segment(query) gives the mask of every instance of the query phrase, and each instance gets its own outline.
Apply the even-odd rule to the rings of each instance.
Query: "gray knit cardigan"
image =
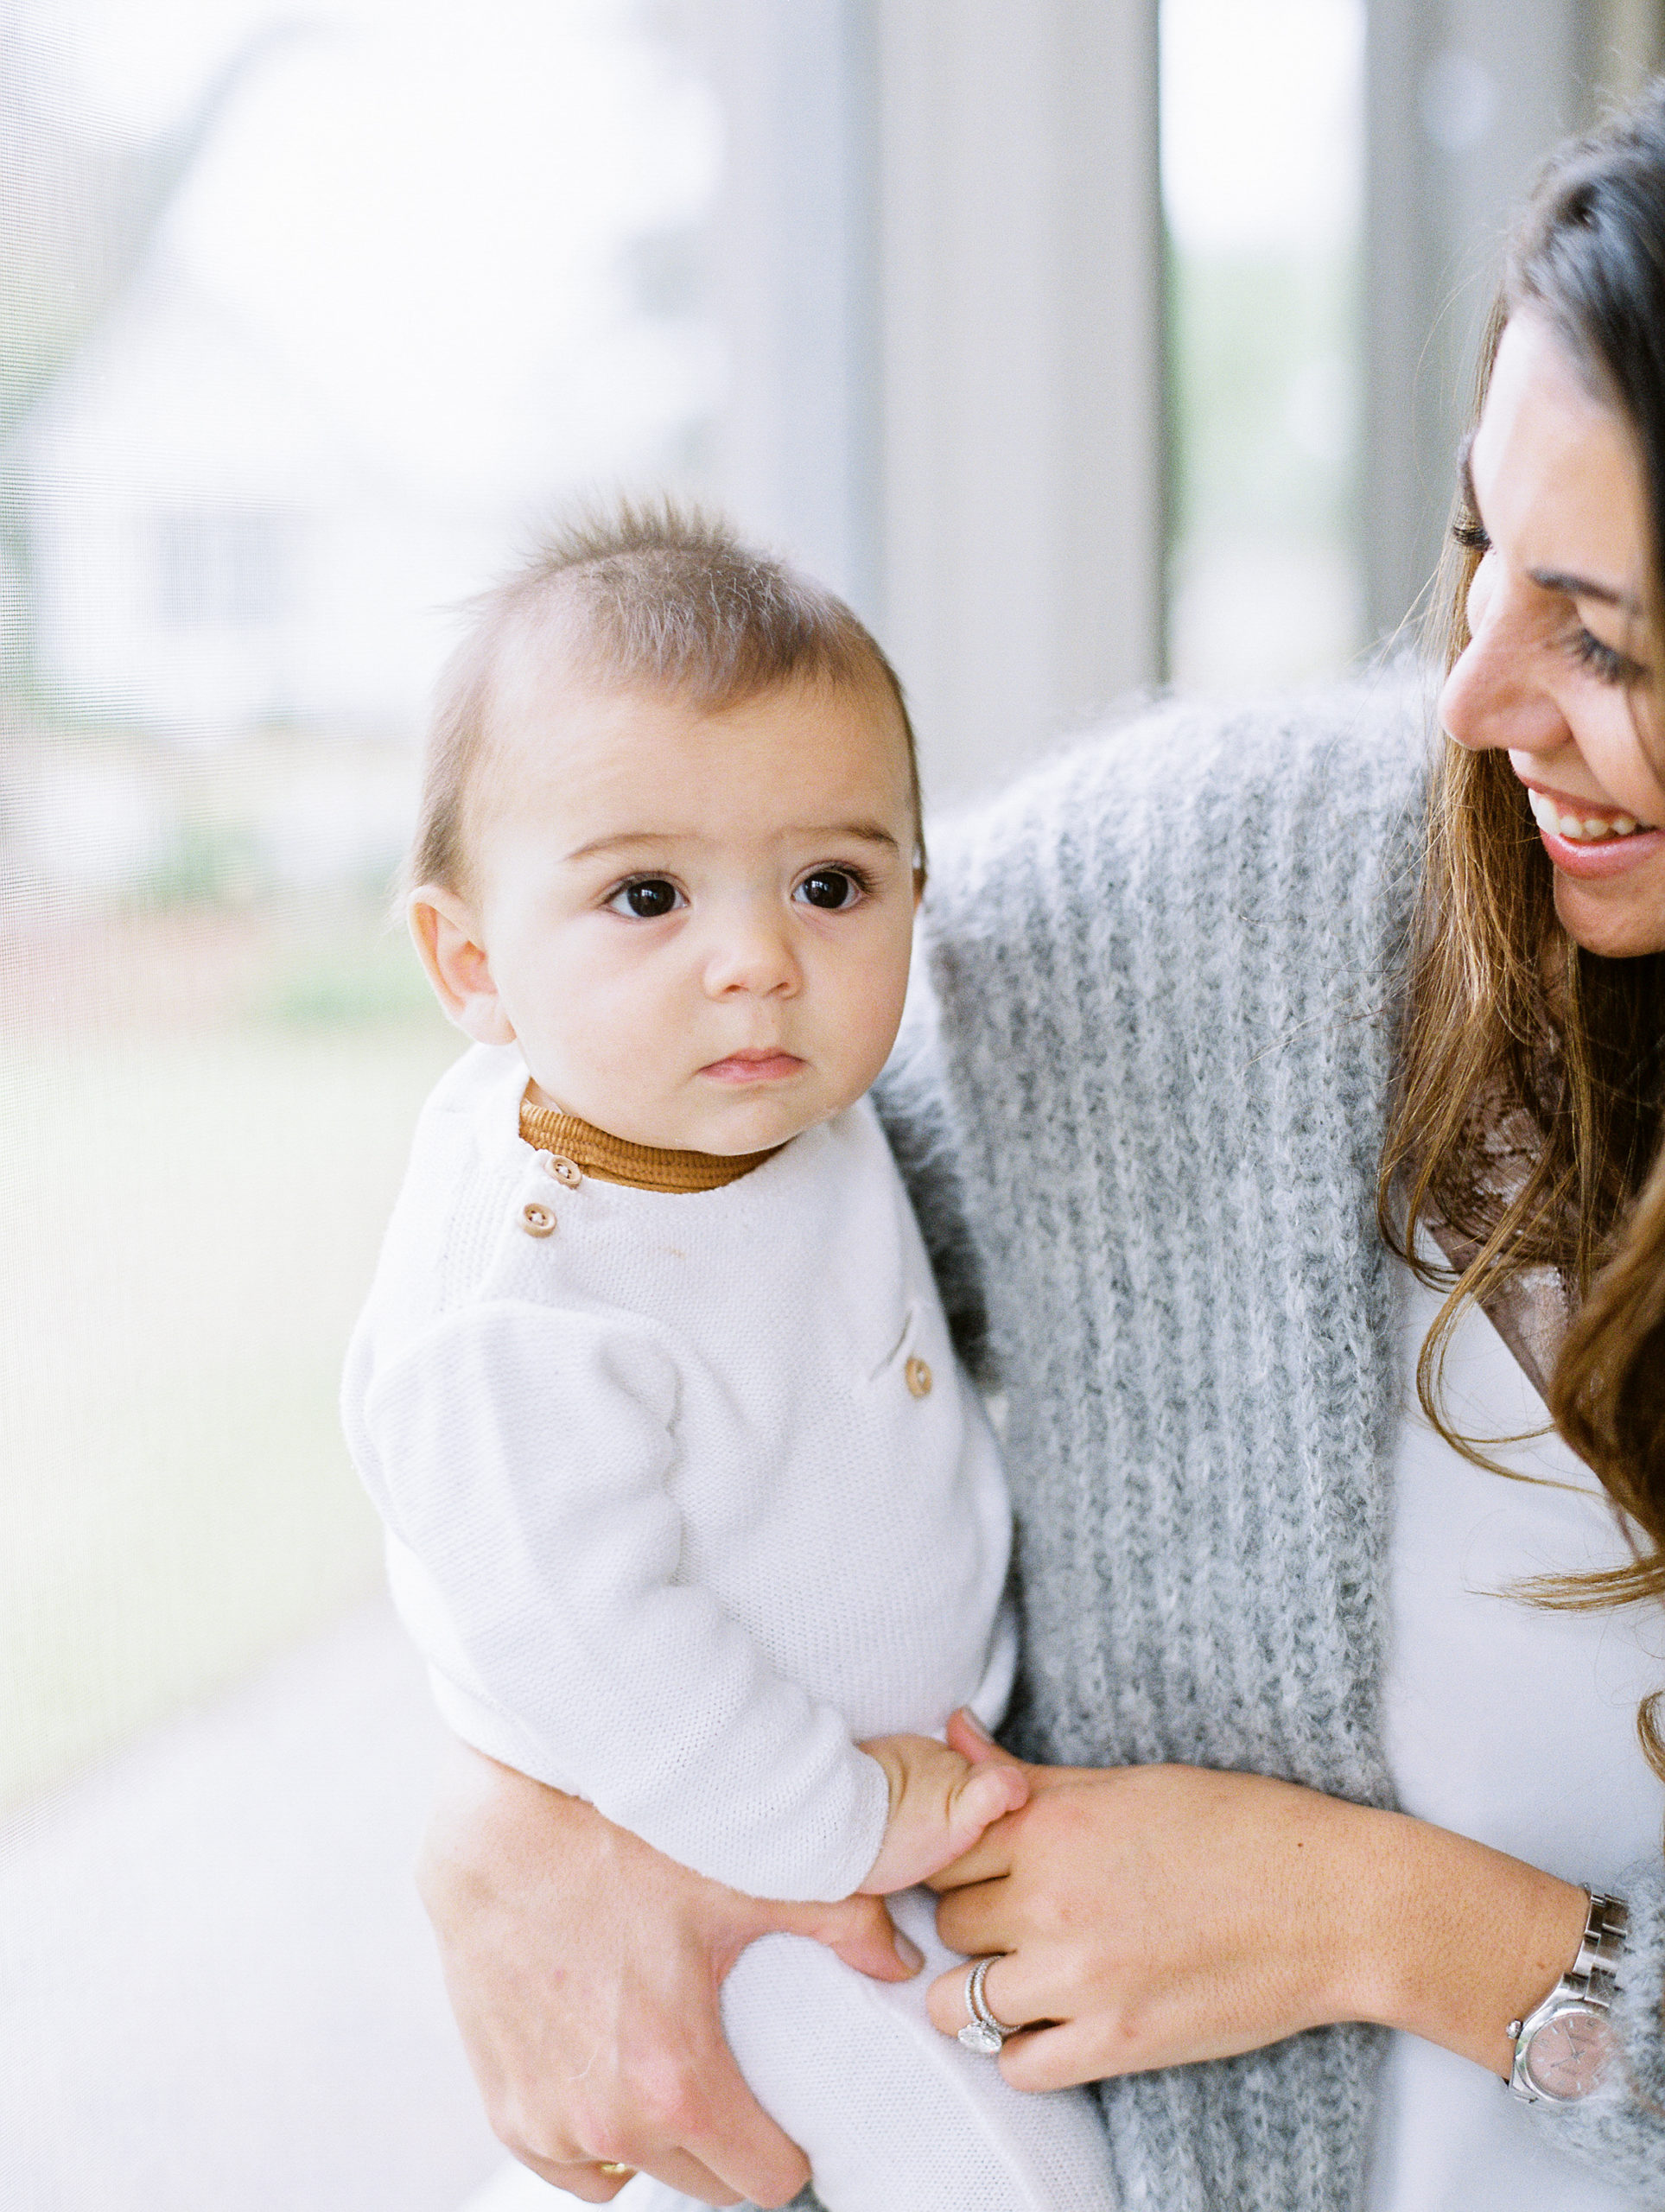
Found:
[[[1285,1777],[1361,1802],[1392,1802],[1382,1737],[1389,1480],[1397,1394],[1393,1278],[1373,1218],[1393,1029],[1391,1004],[1414,875],[1426,715],[1401,684],[1382,683],[1273,709],[1154,709],[1047,766],[938,838],[925,922],[936,1010],[912,1024],[880,1097],[962,1338],[985,1383],[1007,1394],[1025,1662],[1007,1740],[1037,1759],[1101,1765],[1174,1760]],[[1363,2196],[1382,2035],[1356,2026],[1315,2031],[1252,2055],[1104,2083],[1101,2092],[1123,2206],[1143,2212],[1346,2212]],[[1665,1881],[1654,1864],[1636,1871],[1621,2009],[1629,2078],[1607,2102],[1541,2114],[1543,2126],[1649,2205],[1665,2205]]]

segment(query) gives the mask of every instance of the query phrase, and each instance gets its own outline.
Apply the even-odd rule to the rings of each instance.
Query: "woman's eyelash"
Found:
[[[1635,681],[1644,672],[1626,655],[1603,642],[1580,624],[1568,639],[1568,651],[1575,662],[1589,669],[1602,683],[1617,683]]]
[[[1588,669],[1601,682],[1615,684],[1637,682],[1647,673],[1633,658],[1605,643],[1582,625],[1579,625],[1567,639],[1567,651],[1576,664]],[[1492,550],[1490,537],[1479,521],[1468,519],[1454,522],[1450,531],[1453,541],[1466,550],[1483,555]]]

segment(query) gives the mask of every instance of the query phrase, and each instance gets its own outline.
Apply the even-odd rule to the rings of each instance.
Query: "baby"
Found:
[[[483,601],[447,678],[430,746],[409,918],[435,992],[473,1044],[424,1109],[374,1285],[348,1355],[343,1413],[355,1460],[386,1522],[392,1587],[450,1726],[485,1753],[572,1794],[700,1873],[762,1897],[817,1900],[906,1890],[950,1862],[1026,1793],[1019,1770],[971,1766],[935,1738],[958,1705],[997,1722],[1013,1677],[1008,1508],[994,1437],[955,1359],[920,1237],[867,1092],[891,1051],[902,1012],[924,859],[913,742],[897,679],[874,639],[841,601],[709,523],[666,510],[574,528]],[[753,2092],[808,2156],[829,2212],[1012,2212],[1114,2202],[1102,2133],[1085,2095],[1024,2096],[926,2019],[924,1986],[871,1983],[808,1939],[772,1935],[743,1953],[723,1991],[724,2027]],[[899,1911],[937,1972],[949,1967],[923,1897]],[[620,2201],[658,2210],[694,2202],[640,2177]]]

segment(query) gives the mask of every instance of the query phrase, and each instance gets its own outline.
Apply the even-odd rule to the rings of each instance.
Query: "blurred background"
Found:
[[[1333,676],[1414,621],[1443,531],[1479,321],[1510,209],[1544,151],[1659,60],[1662,0],[0,0],[0,2192],[26,2211],[451,2212],[498,2163],[456,2048],[408,1874],[435,1740],[422,1686],[378,1597],[378,1544],[335,1429],[335,1376],[423,1092],[455,1050],[387,912],[427,691],[465,600],[575,493],[664,486],[711,499],[846,593],[889,647],[916,706],[932,805],[975,796],[1127,694],[1163,683],[1230,696]]]

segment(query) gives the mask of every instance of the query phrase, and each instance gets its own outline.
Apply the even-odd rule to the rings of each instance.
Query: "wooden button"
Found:
[[[922,1399],[931,1393],[933,1381],[931,1370],[925,1361],[917,1356],[909,1357],[905,1369],[906,1384],[911,1394],[918,1399]]]
[[[527,1234],[542,1239],[552,1233],[556,1224],[556,1217],[552,1209],[532,1200],[523,1206],[520,1217],[521,1225]]]
[[[563,1156],[554,1156],[551,1161],[550,1172],[560,1183],[569,1188],[575,1188],[582,1180],[582,1172],[575,1161]]]

